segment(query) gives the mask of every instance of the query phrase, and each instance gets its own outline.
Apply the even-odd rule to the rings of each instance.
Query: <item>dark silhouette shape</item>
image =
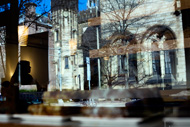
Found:
[[[10,105],[4,112],[13,113],[27,113],[27,109],[30,101],[32,102],[33,100],[29,100],[25,99],[25,100],[20,99],[19,85],[23,86],[30,85],[35,85],[37,86],[37,90],[40,91],[40,89],[39,85],[37,81],[33,79],[33,77],[29,74],[31,70],[30,63],[29,61],[25,61],[23,60],[18,63],[14,73],[12,77],[11,78],[10,83],[7,81],[2,84],[4,93],[3,94],[5,95],[6,99],[6,105]],[[20,85],[19,83],[19,69],[20,69],[21,83]],[[3,112],[3,111],[0,110],[0,112]],[[21,68],[19,68],[20,66]]]
[[[9,81],[5,81],[1,84],[2,86],[1,91],[3,100],[0,105],[0,113],[13,113],[17,112],[17,106],[18,108],[17,104],[19,100],[19,90],[17,86],[11,86]]]
[[[19,82],[19,64],[20,66],[20,70],[21,80],[21,84],[19,85],[32,85],[36,84],[37,85],[37,89],[39,92],[40,88],[39,90],[39,85],[37,81],[33,79],[33,77],[29,74],[31,70],[30,63],[31,62],[27,61],[21,60],[23,61],[20,61],[17,65],[16,69],[12,77],[11,78],[10,85],[18,86]]]
[[[4,81],[3,83],[2,81],[1,88],[1,94],[3,98],[5,98],[9,95],[6,94],[8,94],[8,90],[10,85],[10,82],[8,81]]]
[[[166,84],[165,89],[165,90],[169,90],[172,89],[172,86],[168,84]]]

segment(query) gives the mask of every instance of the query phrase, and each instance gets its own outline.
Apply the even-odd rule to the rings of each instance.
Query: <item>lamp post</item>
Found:
[[[91,74],[90,65],[90,58],[88,57],[86,57],[87,71],[87,77],[89,88],[90,91],[91,89],[90,82],[91,78]]]
[[[101,88],[101,79],[100,66],[100,60],[98,57],[98,84],[100,90]],[[99,42],[99,30],[98,26],[96,26],[97,40],[97,49],[100,49]],[[96,17],[98,17],[99,1],[100,0],[97,0],[96,3]]]

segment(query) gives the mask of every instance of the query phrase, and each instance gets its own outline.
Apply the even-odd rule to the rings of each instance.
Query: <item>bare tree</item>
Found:
[[[163,13],[168,13],[168,9],[162,8],[161,9],[155,4],[161,4],[154,1],[140,0],[100,0],[100,18],[101,24],[98,24],[97,17],[88,20],[91,26],[87,28],[93,28],[96,24],[100,25],[101,30],[100,45],[101,49],[96,49],[96,42],[90,43],[91,36],[87,36],[89,32],[83,36],[86,43],[84,43],[83,48],[87,49],[87,53],[90,49],[90,58],[104,57],[107,61],[101,60],[102,81],[107,81],[103,83],[106,84],[110,87],[117,85],[124,85],[127,87],[140,87],[144,85],[147,79],[151,77],[151,73],[146,73],[147,70],[144,67],[144,63],[152,62],[152,59],[147,59],[142,55],[144,52],[144,56],[147,56],[151,54],[155,51],[159,51],[162,50],[158,48],[159,44],[158,44],[163,36],[163,35],[159,33],[165,33],[166,28],[165,30],[164,26],[169,26],[175,22],[166,23],[165,21],[160,21],[160,19],[156,19],[156,22],[160,22],[162,27],[158,26],[158,29],[150,29],[148,30],[151,34],[147,33],[147,29],[151,27],[149,26],[155,25],[154,21],[152,22],[153,17],[155,18],[159,15]],[[153,49],[153,50],[148,47],[144,42],[150,40],[150,44],[155,43],[154,39],[149,39],[154,34],[158,33],[157,42],[155,46],[157,50]],[[116,60],[114,64],[118,66],[113,66],[109,64],[111,60],[109,60],[110,56],[115,58],[110,58]],[[124,77],[125,83],[120,83],[120,77]],[[88,35],[93,34],[93,38],[96,34],[95,31]],[[117,73],[111,73],[113,70],[114,72],[116,68]],[[149,8],[151,7],[155,5],[157,6],[154,8]],[[148,48],[150,51],[146,52]],[[136,50],[139,48],[141,50]],[[169,3],[172,4],[173,2]]]
[[[123,79],[123,80],[120,78],[125,78],[120,75],[122,74],[118,74],[118,70],[114,68],[115,64],[113,63],[117,63],[116,58],[115,60],[114,56],[110,56],[108,59],[108,57],[104,58],[101,59],[101,64],[102,68],[101,66],[102,82],[103,84],[107,84],[108,88],[111,89],[118,85],[125,84],[124,80],[126,79]]]
[[[18,28],[20,18],[24,15],[29,18],[30,17],[33,17],[33,18],[30,18],[31,19],[30,23],[24,25],[28,25],[26,26],[29,27],[41,17],[48,12],[50,11],[46,9],[45,5],[41,6],[42,4],[42,0],[16,0],[9,2],[9,1],[4,5],[0,7],[1,10],[7,12],[7,10],[11,9],[12,10],[11,13],[12,17],[15,17],[10,19],[14,19],[16,20],[12,21],[11,25],[1,27],[0,30],[0,51],[1,65],[3,69],[2,68],[1,73],[4,75],[6,72],[6,45],[7,41],[11,39],[11,35],[12,37],[14,36],[13,43],[18,44],[18,33],[17,26]],[[28,3],[32,3],[36,4],[37,7],[42,8],[43,8],[41,14],[37,16],[36,14],[34,18],[33,14],[29,15],[26,15],[26,13],[29,8],[29,6],[24,6]],[[7,4],[10,3],[12,4]],[[8,29],[10,30],[7,30]]]
[[[140,11],[145,3],[145,0],[108,0],[106,1],[102,1],[100,5],[101,7],[101,17],[103,23],[102,28],[102,49],[106,48],[105,49],[105,52],[107,52],[108,56],[102,56],[105,57],[114,56],[117,62],[114,63],[118,65],[118,67],[112,68],[109,64],[102,67],[104,71],[102,71],[102,76],[103,74],[106,80],[107,78],[107,83],[110,88],[115,86],[116,85],[123,85],[127,87],[129,87],[134,84],[136,84],[138,79],[136,78],[138,77],[137,70],[137,58],[136,53],[130,53],[124,52],[120,54],[116,53],[118,49],[122,46],[137,44],[138,41],[141,40],[142,33],[138,32],[144,27],[146,27],[145,25],[146,19],[150,18],[155,12],[145,13],[144,14],[140,13]],[[111,73],[115,68],[117,68],[117,73],[113,74],[107,75],[107,72]],[[122,83],[121,80],[125,80]],[[131,32],[131,28],[132,30],[134,32]],[[107,49],[109,49],[109,53],[108,51]],[[128,50],[132,50],[134,49],[130,49]]]

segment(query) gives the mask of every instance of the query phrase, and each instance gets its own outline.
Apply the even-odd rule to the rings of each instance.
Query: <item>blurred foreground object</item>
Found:
[[[102,90],[80,91],[68,90],[60,91],[44,92],[43,96],[43,100],[44,104],[38,105],[31,105],[28,109],[31,114],[44,115],[46,114],[51,115],[64,115],[62,116],[76,114],[80,115],[98,117],[117,117],[136,116],[140,116],[142,117],[151,115],[154,113],[163,112],[164,106],[164,104],[158,89],[153,88],[155,89],[122,89],[118,90],[114,89],[108,90]],[[68,102],[70,99],[75,100],[80,100],[77,102]],[[67,103],[71,103],[74,104],[69,107],[68,107]],[[59,103],[60,98],[63,102],[64,103]],[[130,101],[133,99],[137,99],[137,101]],[[120,104],[116,104],[117,101]]]

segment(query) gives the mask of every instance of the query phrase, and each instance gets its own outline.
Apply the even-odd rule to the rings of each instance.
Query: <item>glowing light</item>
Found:
[[[105,59],[103,60],[108,61],[109,59],[109,57],[107,56],[103,58]]]
[[[13,76],[13,72],[11,70],[9,74],[10,74],[10,78],[11,77]]]
[[[18,35],[19,45],[22,46],[27,46],[28,38],[28,27],[24,26],[18,26]]]
[[[69,43],[71,54],[72,55],[74,55],[76,53],[77,47],[77,39],[70,39]]]

